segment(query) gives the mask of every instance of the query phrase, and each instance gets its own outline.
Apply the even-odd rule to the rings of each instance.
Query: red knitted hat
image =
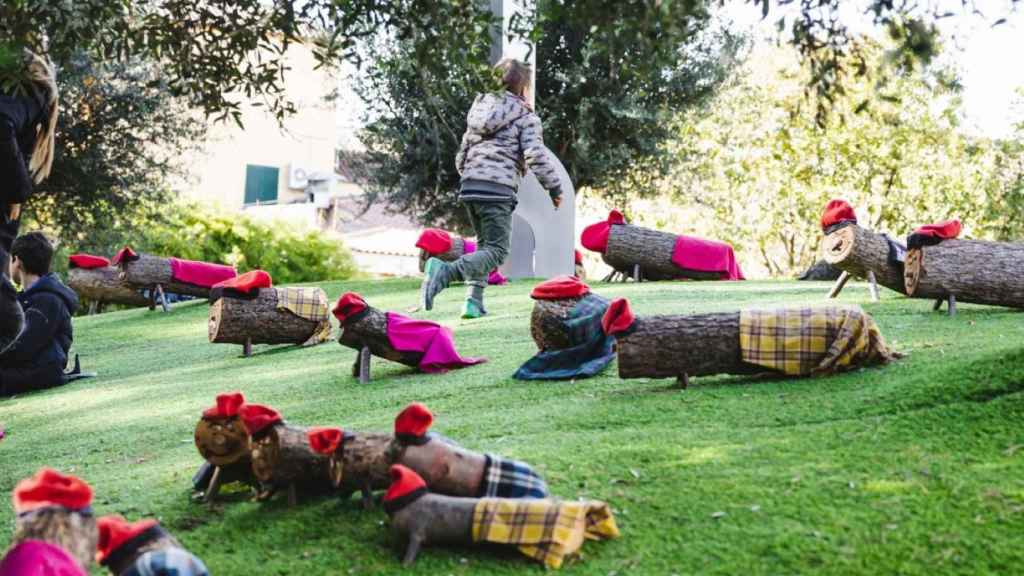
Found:
[[[132,250],[130,246],[125,246],[116,254],[112,260],[112,264],[117,265],[126,262],[130,262],[139,259],[139,256]]]
[[[216,405],[203,411],[202,417],[209,419],[224,419],[233,417],[238,415],[239,411],[245,402],[244,395],[239,391],[230,393],[220,394],[216,397]]]
[[[846,201],[841,199],[833,199],[828,202],[822,215],[820,223],[823,230],[840,223],[845,222],[851,222],[856,224],[857,220],[854,210],[850,204]]]
[[[531,293],[531,298],[539,300],[551,300],[580,297],[590,293],[590,287],[576,276],[559,276],[536,285]]]
[[[423,231],[416,242],[416,247],[421,248],[431,255],[435,256],[441,254],[450,250],[453,243],[451,236],[448,232],[440,229],[432,228],[428,228]]]
[[[74,254],[69,257],[69,268],[93,269],[100,268],[104,268],[110,266],[110,261],[103,257],[86,254]]]
[[[582,252],[578,249],[575,249],[574,252],[575,265],[581,265],[583,262],[583,256]]]
[[[416,472],[401,464],[395,464],[390,467],[390,474],[392,481],[383,499],[384,508],[390,515],[427,493],[427,486],[425,482]]]
[[[217,283],[212,287],[217,288],[228,288],[241,293],[248,294],[255,289],[268,288],[272,287],[272,279],[268,272],[261,270],[253,270]]]
[[[628,299],[622,298],[616,298],[611,302],[602,319],[602,328],[606,335],[613,335],[628,331],[634,323],[635,317],[631,310]]]
[[[333,310],[333,314],[343,325],[349,317],[350,318],[364,311],[369,306],[366,302],[359,294],[352,292],[348,292],[341,296]]]
[[[243,424],[250,435],[254,435],[273,425],[283,421],[281,415],[274,409],[264,405],[258,404],[244,404],[239,411],[238,415],[241,419]]]
[[[50,468],[42,468],[34,476],[24,479],[17,484],[13,492],[13,508],[18,514],[49,506],[60,506],[73,510],[80,510],[90,506],[92,497],[91,487],[85,482],[74,476],[69,475],[65,476]]]
[[[612,210],[605,221],[596,223],[589,226],[584,229],[581,235],[581,242],[583,246],[589,250],[602,253],[606,250],[609,233],[612,225],[625,224],[624,216],[617,210]]]
[[[332,428],[322,427],[320,428],[313,428],[307,431],[307,436],[309,444],[313,451],[319,454],[328,455],[334,454],[343,439],[343,430],[339,428]]]
[[[130,524],[121,515],[109,515],[97,518],[97,526],[99,534],[97,545],[96,561],[103,566],[109,557],[123,545],[144,532],[159,524],[156,520],[151,519],[141,520]]]
[[[961,222],[957,219],[951,219],[935,223],[921,226],[914,230],[913,234],[919,234],[944,239],[954,239],[958,237],[962,229]]]
[[[399,413],[394,422],[394,435],[403,441],[415,443],[420,439],[424,439],[426,434],[433,422],[433,415],[425,405],[418,402],[414,402],[409,405]]]

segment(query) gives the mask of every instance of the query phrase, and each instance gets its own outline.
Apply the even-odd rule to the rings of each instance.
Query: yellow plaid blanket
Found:
[[[472,528],[473,541],[516,545],[522,553],[543,563],[549,568],[560,568],[566,556],[575,555],[586,539],[594,540],[615,538],[619,536],[619,531],[610,509],[606,503],[598,501],[567,501],[520,499],[482,498],[475,507]]]
[[[858,306],[816,307],[768,310],[744,310],[740,316],[740,339],[741,359],[745,362],[780,371],[788,375],[828,374],[869,364],[885,363],[899,356],[888,348],[874,320]]]
[[[277,309],[282,310],[287,310],[298,316],[318,323],[316,331],[302,346],[308,346],[321,343],[329,339],[331,335],[331,326],[329,318],[329,308],[326,294],[321,288],[307,287],[288,287],[284,288],[275,288],[277,295]]]

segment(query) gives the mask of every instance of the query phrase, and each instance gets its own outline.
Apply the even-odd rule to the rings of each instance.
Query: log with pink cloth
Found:
[[[743,280],[744,276],[736,260],[733,248],[725,243],[688,236],[673,234],[628,224],[620,211],[612,210],[605,221],[598,222],[585,228],[581,237],[581,243],[589,250],[600,253],[602,258],[614,270],[605,280],[610,280],[619,275],[636,279],[657,280],[687,279],[704,280]]]
[[[235,277],[237,273],[234,267],[220,264],[187,260],[170,257],[160,257],[135,251],[130,247],[124,247],[112,260],[112,264],[120,268],[122,280],[135,287],[148,289],[158,294],[169,293],[208,298],[212,287],[217,284]]]
[[[419,269],[423,273],[426,261],[432,256],[448,262],[454,261],[466,254],[470,254],[476,251],[477,246],[475,241],[456,236],[444,230],[433,228],[429,228],[422,231],[415,246],[420,249]],[[507,279],[496,269],[490,272],[488,279],[488,285],[502,285],[507,283]]]
[[[353,370],[353,375],[368,380],[368,360],[367,353],[412,367],[426,373],[440,373],[485,362],[486,358],[467,358],[460,355],[455,348],[452,330],[435,322],[415,319],[393,312],[384,312],[372,307],[358,294],[349,291],[341,297],[332,312],[341,324],[340,344],[361,351]]]

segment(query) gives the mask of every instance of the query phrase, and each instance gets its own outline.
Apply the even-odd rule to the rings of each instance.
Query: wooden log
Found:
[[[154,288],[160,284],[166,292],[203,298],[209,298],[210,288],[184,283],[176,282],[173,278],[170,261],[166,258],[158,257],[143,253],[138,255],[138,260],[120,262],[121,278],[130,285],[140,288]]]
[[[360,351],[365,347],[369,348],[373,355],[412,367],[418,367],[423,355],[419,352],[405,352],[394,349],[389,342],[387,335],[387,319],[385,313],[369,306],[359,317],[348,319],[343,325],[339,340],[341,345]]]
[[[716,280],[721,278],[721,272],[705,272],[682,269],[673,263],[672,256],[678,235],[627,224],[611,226],[605,251],[601,258],[614,269],[629,276],[633,276],[637,265],[643,279],[654,280],[690,279],[699,280]]]
[[[873,271],[877,283],[905,295],[903,275],[901,267],[888,261],[889,245],[883,236],[851,223],[825,236],[822,245],[822,253],[825,261],[855,277],[866,278]]]
[[[419,267],[420,272],[424,272],[426,261],[433,256],[447,262],[453,262],[465,254],[465,242],[463,238],[452,235],[452,246],[444,253],[433,255],[422,249],[420,250]]]
[[[571,346],[569,335],[564,325],[564,321],[583,297],[552,300],[537,299],[535,302],[531,318],[531,334],[539,350],[563,349]]]
[[[278,297],[276,288],[260,289],[256,298],[251,300],[223,296],[210,305],[209,313],[208,334],[210,343],[228,343],[245,345],[247,341],[259,344],[302,344],[307,341],[316,333],[320,326],[318,322],[300,317],[290,311],[278,308]]]
[[[297,492],[310,493],[318,493],[327,492],[334,488],[331,479],[329,457],[316,453],[309,445],[306,429],[285,424],[276,424],[264,433],[251,440],[252,471],[262,488],[260,498],[267,499],[279,490],[288,489],[291,504]]]
[[[375,433],[346,433],[345,438],[340,448],[330,458],[330,476],[332,484],[341,491],[342,497],[347,497],[356,492],[361,492],[364,507],[368,508],[372,506],[372,492],[387,489],[391,482],[388,469],[394,462],[395,449],[392,435]]]
[[[197,423],[194,433],[196,447],[203,459],[216,466],[225,466],[241,462],[248,465],[251,461],[249,436],[244,426],[238,417],[229,418],[201,418]]]
[[[138,288],[134,287],[121,278],[118,268],[110,266],[102,268],[87,269],[83,268],[70,268],[68,274],[68,284],[80,297],[99,303],[110,303],[141,307],[148,305],[148,299],[139,292]]]
[[[1024,243],[1016,243],[954,239],[909,251],[906,259],[904,280],[907,293],[915,298],[944,299],[954,295],[956,302],[994,305],[1024,309]]]
[[[768,371],[763,368],[743,362],[741,358],[739,339],[740,312],[687,315],[665,315],[641,317],[636,318],[634,331],[627,335],[618,337],[618,358],[619,374],[621,378],[678,378],[683,382],[688,382],[687,376],[696,376],[718,374],[752,374]]]

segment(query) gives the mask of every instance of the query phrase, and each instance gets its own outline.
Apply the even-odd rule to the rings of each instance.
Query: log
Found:
[[[696,376],[726,373],[743,375],[766,372],[766,369],[742,361],[739,340],[740,312],[687,315],[662,315],[636,318],[634,331],[627,335],[618,337],[618,358],[619,374],[621,378],[679,378],[685,382],[684,376]]]
[[[173,280],[171,265],[168,259],[145,254],[138,254],[138,260],[124,261],[120,264],[121,270],[121,278],[130,285],[140,288],[154,288],[160,284],[165,292],[204,298],[209,298],[210,288],[177,282]]]
[[[251,461],[249,436],[238,416],[229,418],[200,418],[193,433],[196,446],[203,459],[216,466],[225,466],[241,462],[249,465]]]
[[[642,279],[657,280],[689,279],[700,280],[717,280],[721,278],[721,272],[706,272],[682,269],[673,263],[672,256],[678,235],[627,224],[611,225],[605,252],[602,255],[602,259],[615,270],[628,276],[633,276],[637,265]]]
[[[260,498],[264,500],[270,497],[280,489],[287,488],[289,493],[289,503],[294,504],[295,494],[300,491],[306,493],[321,493],[330,491],[333,487],[331,480],[329,457],[317,453],[310,448],[306,429],[285,424],[277,424],[258,437],[251,440],[253,474],[262,486]]]
[[[300,317],[286,309],[278,309],[278,300],[277,289],[260,289],[256,298],[251,300],[231,297],[222,297],[211,304],[209,312],[208,334],[210,343],[225,343],[245,345],[247,341],[257,344],[304,344],[319,330],[319,322]]]
[[[943,299],[954,296],[956,302],[993,305],[1017,308],[1024,308],[1024,243],[1016,243],[954,239],[942,241],[938,244],[909,251],[906,260],[904,277],[906,293],[916,298]]]
[[[906,294],[902,268],[888,260],[889,244],[883,236],[851,223],[825,236],[822,245],[822,254],[825,261],[855,277],[866,279],[873,272],[877,283],[902,294]]]
[[[81,297],[94,302],[120,304],[139,307],[148,305],[149,300],[139,292],[138,288],[134,287],[121,278],[118,268],[110,266],[111,267],[89,269],[79,268],[71,268],[68,273],[68,285]]]
[[[347,433],[341,447],[330,458],[330,467],[329,472],[332,484],[341,491],[342,496],[348,498],[352,493],[361,492],[364,506],[368,508],[372,505],[372,491],[386,490],[391,482],[389,468],[394,462],[393,436],[387,434],[371,433]]]
[[[405,352],[394,349],[389,342],[387,335],[387,319],[385,313],[372,307],[368,307],[359,317],[348,319],[343,326],[338,340],[341,345],[360,351],[366,346],[373,355],[412,367],[418,367],[423,355],[419,352]]]
[[[537,299],[535,302],[531,318],[531,334],[539,350],[565,349],[571,346],[569,334],[564,325],[564,321],[583,297],[552,300]]]
[[[430,257],[435,257],[444,261],[449,262],[455,261],[464,255],[464,239],[456,236],[452,236],[452,245],[449,250],[441,254],[433,255],[422,249],[420,250],[419,267],[420,272],[424,272],[426,262]]]

